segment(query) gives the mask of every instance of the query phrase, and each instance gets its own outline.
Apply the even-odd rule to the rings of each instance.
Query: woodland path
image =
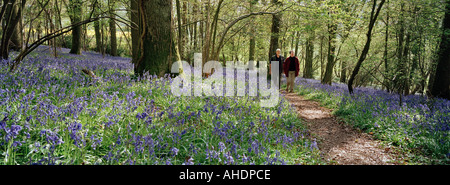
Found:
[[[307,122],[308,129],[312,137],[317,139],[318,146],[324,159],[330,164],[345,165],[392,165],[396,161],[394,155],[390,150],[390,148],[382,147],[379,141],[375,139],[370,135],[354,128],[346,124],[337,117],[331,114],[332,110],[320,106],[318,102],[310,100],[307,100],[295,93],[288,93],[282,91],[286,99],[296,108],[300,118]]]

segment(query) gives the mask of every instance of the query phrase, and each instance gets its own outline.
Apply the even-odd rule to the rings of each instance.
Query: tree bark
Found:
[[[315,31],[313,30],[311,30],[311,34],[310,32],[306,42],[305,64],[304,73],[304,78],[313,78],[313,67],[314,49]]]
[[[11,1],[7,1],[5,2],[10,2],[6,5],[5,11],[4,13],[2,9],[2,14],[6,13],[5,14],[8,19],[5,21],[4,26],[5,29],[3,30],[0,48],[0,52],[1,58],[6,59],[8,59],[9,55],[9,46],[11,39],[12,36],[19,22],[20,18],[20,16],[12,17],[13,11],[14,13],[13,7],[16,2],[17,1],[13,0]],[[20,7],[17,13],[17,15],[21,15],[21,13],[26,2],[27,1],[23,0],[21,1],[20,1],[19,5],[15,5]],[[7,8],[8,10],[7,12],[6,10]]]
[[[249,61],[254,61],[255,59],[255,50],[256,46],[255,33],[255,26],[254,19],[253,17],[250,23],[250,32],[249,51]],[[253,10],[253,7],[256,2],[257,1],[251,0],[250,1],[250,10]]]
[[[11,38],[10,40],[12,44],[10,49],[14,50],[15,51],[19,51],[22,47],[23,43],[22,36],[21,32],[20,25],[22,21],[22,15],[17,14],[19,13],[19,11],[20,5],[16,5],[11,8],[13,8],[12,11],[11,16],[12,18],[17,17],[19,18],[18,22],[14,28],[14,30],[11,36]]]
[[[174,35],[172,31],[172,0],[155,0],[149,1],[139,0],[139,10],[142,20],[140,26],[143,30],[140,39],[141,39],[138,53],[140,57],[136,65],[135,74],[142,75],[146,72],[152,75],[162,76],[169,72],[172,63],[178,61],[178,59],[174,43]],[[134,20],[132,21],[136,22],[138,21]]]
[[[95,21],[94,24],[95,35],[96,45],[96,51],[100,53],[103,46],[102,47],[101,40],[100,24],[100,21]]]
[[[131,39],[132,45],[131,43],[132,49],[132,62],[136,68],[138,62],[140,58],[139,54],[140,46],[140,41],[141,31],[139,26],[141,23],[139,11],[139,0],[130,0],[130,19],[134,25],[136,25],[131,28]]]
[[[111,48],[110,49],[110,55],[113,56],[118,56],[117,49],[118,45],[117,47],[116,24],[116,23],[114,19],[115,17],[115,5],[114,1],[109,0],[108,2],[109,4],[109,14],[111,18],[109,19],[110,37]]]
[[[269,50],[268,55],[269,55],[268,58],[271,58],[274,54],[275,56],[276,49],[280,48],[279,47],[279,41],[280,27],[282,23],[282,15],[279,13],[272,15],[272,21],[271,34]],[[274,4],[277,6],[275,7],[280,7],[280,3],[281,4],[278,0],[272,0],[272,4]]]
[[[182,23],[181,6],[180,0],[176,0],[177,19],[178,29],[178,42],[177,40],[178,47],[178,51],[181,57],[182,59],[184,55],[184,42],[183,44],[184,35]]]
[[[390,79],[387,79],[390,77],[389,70],[388,51],[389,33],[389,29],[390,13],[389,6],[387,6],[386,18],[385,35],[384,55],[383,57],[384,59],[384,66],[385,70],[384,81],[384,85],[387,91],[390,92],[391,90],[390,83]]]
[[[332,84],[333,72],[334,67],[335,63],[335,52],[336,48],[335,44],[337,33],[336,34],[337,27],[338,26],[334,24],[330,24],[328,28],[329,33],[328,46],[327,62],[325,71],[324,76],[324,77],[322,80],[322,84],[326,84],[330,85]]]
[[[443,23],[443,31],[442,38],[439,50],[439,57],[433,86],[431,92],[432,97],[437,97],[444,98],[450,100],[450,0],[446,0],[445,5],[446,3],[446,8],[445,15]]]
[[[72,54],[76,54],[80,55],[81,54],[82,46],[82,25],[80,25],[73,28],[72,33],[72,44],[70,52]],[[82,19],[82,0],[69,0],[70,5],[69,16],[71,20],[71,23],[74,24],[80,22]]]
[[[103,46],[102,47],[101,40],[100,25],[100,21],[95,21],[94,24],[95,37],[96,47],[96,51],[100,53]],[[95,3],[96,0],[92,0],[92,4],[93,4],[92,8],[93,8],[94,17],[98,17],[99,16],[99,12],[100,8],[101,8],[99,3]]]

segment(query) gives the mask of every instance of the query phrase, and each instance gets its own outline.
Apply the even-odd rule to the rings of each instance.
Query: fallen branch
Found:
[[[94,79],[98,78],[97,77],[94,72],[91,71],[85,68],[81,70],[83,71],[82,72],[87,75]]]

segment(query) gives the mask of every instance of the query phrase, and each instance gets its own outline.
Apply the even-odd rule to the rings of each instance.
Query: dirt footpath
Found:
[[[388,148],[382,148],[377,140],[373,139],[371,135],[364,133],[345,124],[336,117],[331,114],[332,111],[326,108],[320,106],[318,102],[307,100],[295,93],[287,93],[283,91],[284,96],[290,103],[296,107],[300,118],[301,118],[308,123],[308,127],[312,137],[317,138],[318,146],[324,157],[330,164],[347,165],[387,165],[394,164],[393,161],[395,158],[393,154],[391,154]]]

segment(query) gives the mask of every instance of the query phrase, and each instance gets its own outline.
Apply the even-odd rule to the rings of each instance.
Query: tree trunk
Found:
[[[22,47],[22,42],[23,44],[21,31],[20,26],[20,25],[22,21],[22,15],[17,14],[19,13],[19,11],[20,5],[15,5],[12,10],[11,17],[17,17],[19,18],[18,22],[14,28],[14,30],[11,36],[11,40],[10,38],[11,44],[12,44],[10,49],[14,50],[15,51],[19,51]]]
[[[255,50],[256,46],[255,33],[255,29],[254,18],[252,18],[252,20],[250,22],[250,32],[249,51],[249,61],[254,61],[255,59]],[[257,1],[251,0],[250,1],[250,11],[254,10],[253,9],[253,7],[256,2]]]
[[[117,49],[118,46],[117,45],[116,28],[116,24],[114,20],[112,19],[109,20],[110,34],[110,41],[111,45],[110,54],[112,56],[118,56]]]
[[[281,22],[282,15],[279,13],[277,14],[273,14],[272,17],[272,23],[271,32],[270,45],[268,55],[269,60],[274,54],[275,56],[276,49],[280,48],[279,47],[279,37]],[[278,6],[279,8],[280,2],[277,0],[272,0],[272,3]]]
[[[323,79],[325,69],[324,71],[324,56],[323,52],[324,38],[326,37],[322,36],[321,35],[320,48],[320,79]]]
[[[210,48],[210,39],[211,33],[210,35],[211,29],[210,31],[211,23],[211,15],[210,11],[211,7],[211,0],[208,0],[208,1],[205,6],[206,10],[205,12],[206,14],[205,20],[206,18],[206,20],[204,28],[205,30],[205,35],[203,40],[202,57],[202,65],[203,65],[209,60]]]
[[[249,61],[254,61],[255,59],[255,53],[256,43],[255,39],[253,35],[251,35],[249,46]],[[251,34],[253,34],[252,32]]]
[[[219,56],[221,48],[220,46],[218,47],[217,48],[217,53],[216,51],[216,47],[215,45],[216,41],[218,24],[219,16],[224,0],[219,0],[217,8],[215,13],[214,16],[211,28],[212,29],[210,32],[212,40],[210,40],[212,45],[212,48],[210,45],[211,50],[209,56],[212,56],[212,60],[213,59],[217,61],[219,60]],[[221,44],[220,42],[219,44]]]
[[[342,60],[341,67],[340,82],[342,83],[346,83],[347,81],[347,60],[343,59],[345,60]]]
[[[141,33],[139,25],[141,24],[140,16],[139,11],[139,0],[130,0],[130,19],[132,23],[133,27],[131,29],[131,39],[132,45],[131,43],[132,49],[132,62],[136,68],[136,65],[140,58],[139,54],[140,46],[140,41]]]
[[[431,92],[431,96],[444,98],[450,100],[450,0],[446,0],[446,8],[445,17],[443,23],[443,31],[442,38],[439,50],[439,56],[433,87]]]
[[[299,43],[300,35],[300,31],[298,31],[296,32],[295,45],[295,52],[298,53],[299,53]]]
[[[335,42],[337,34],[336,32],[337,28],[337,25],[333,24],[330,24],[328,28],[329,33],[328,46],[327,62],[324,77],[322,80],[322,84],[326,84],[330,85],[332,84],[333,72],[334,67],[335,63],[335,51],[336,49]]]
[[[82,44],[82,25],[80,25],[73,28],[72,33],[72,46],[70,52],[72,54],[76,54],[80,55],[81,54]],[[69,16],[71,20],[71,23],[74,24],[82,21],[82,0],[69,0],[70,5]]]
[[[411,33],[409,32],[406,37],[406,40],[405,47],[403,51],[404,52],[403,55],[404,67],[402,71],[402,74],[404,74],[404,80],[403,91],[405,96],[410,94],[410,81],[408,72],[409,56],[410,47],[411,39]]]
[[[178,51],[181,57],[182,59],[184,55],[184,45],[183,41],[184,37],[184,33],[182,23],[181,6],[180,0],[176,0],[177,19],[178,29],[178,42],[177,40],[178,47]]]
[[[115,6],[114,1],[109,0],[108,2],[109,4],[109,14],[111,18],[112,19],[109,19],[110,37],[110,41],[111,45],[110,54],[112,56],[118,56],[117,49],[117,44],[116,27],[116,23],[114,19],[115,18],[115,14],[114,9],[115,11]]]
[[[311,30],[311,32],[308,37],[306,43],[306,49],[305,63],[304,74],[304,78],[313,78],[313,67],[314,49],[315,31],[313,30]]]
[[[384,57],[384,66],[385,70],[384,81],[384,85],[387,91],[390,92],[391,90],[389,77],[390,77],[389,71],[388,54],[388,50],[389,32],[389,23],[390,17],[389,4],[387,7],[386,17],[385,39],[384,54],[383,59]]]
[[[0,48],[0,56],[4,59],[8,59],[9,55],[9,44],[11,40],[11,38],[14,32],[15,31],[20,19],[20,16],[13,17],[12,15],[14,11],[12,7],[17,2],[14,0],[12,1],[7,1],[11,3],[7,5],[6,4],[8,10],[5,14],[8,19],[5,21],[4,26],[5,24],[4,29],[2,33],[2,36]],[[17,15],[21,15],[21,13],[26,2],[25,0],[22,0],[18,6],[20,7],[18,11]]]
[[[178,59],[174,43],[174,35],[172,32],[172,0],[155,0],[149,1],[139,0],[139,10],[142,20],[140,26],[143,30],[142,31],[140,45],[138,53],[139,53],[139,59],[136,65],[135,74],[143,75],[146,71],[151,75],[155,74],[161,76],[169,72],[172,63],[178,61]],[[137,20],[133,20],[134,22],[138,22]]]
[[[197,32],[198,28],[198,24],[197,23],[193,24],[193,39],[190,41],[193,42],[193,48],[194,52],[198,52],[199,39],[198,39],[199,37]],[[198,6],[196,1],[194,4],[193,11],[192,11],[194,16],[197,17],[198,11]]]
[[[94,24],[95,35],[96,45],[96,51],[100,53],[101,52],[101,48],[103,47],[101,44],[101,40],[100,25],[100,21],[95,21]]]

